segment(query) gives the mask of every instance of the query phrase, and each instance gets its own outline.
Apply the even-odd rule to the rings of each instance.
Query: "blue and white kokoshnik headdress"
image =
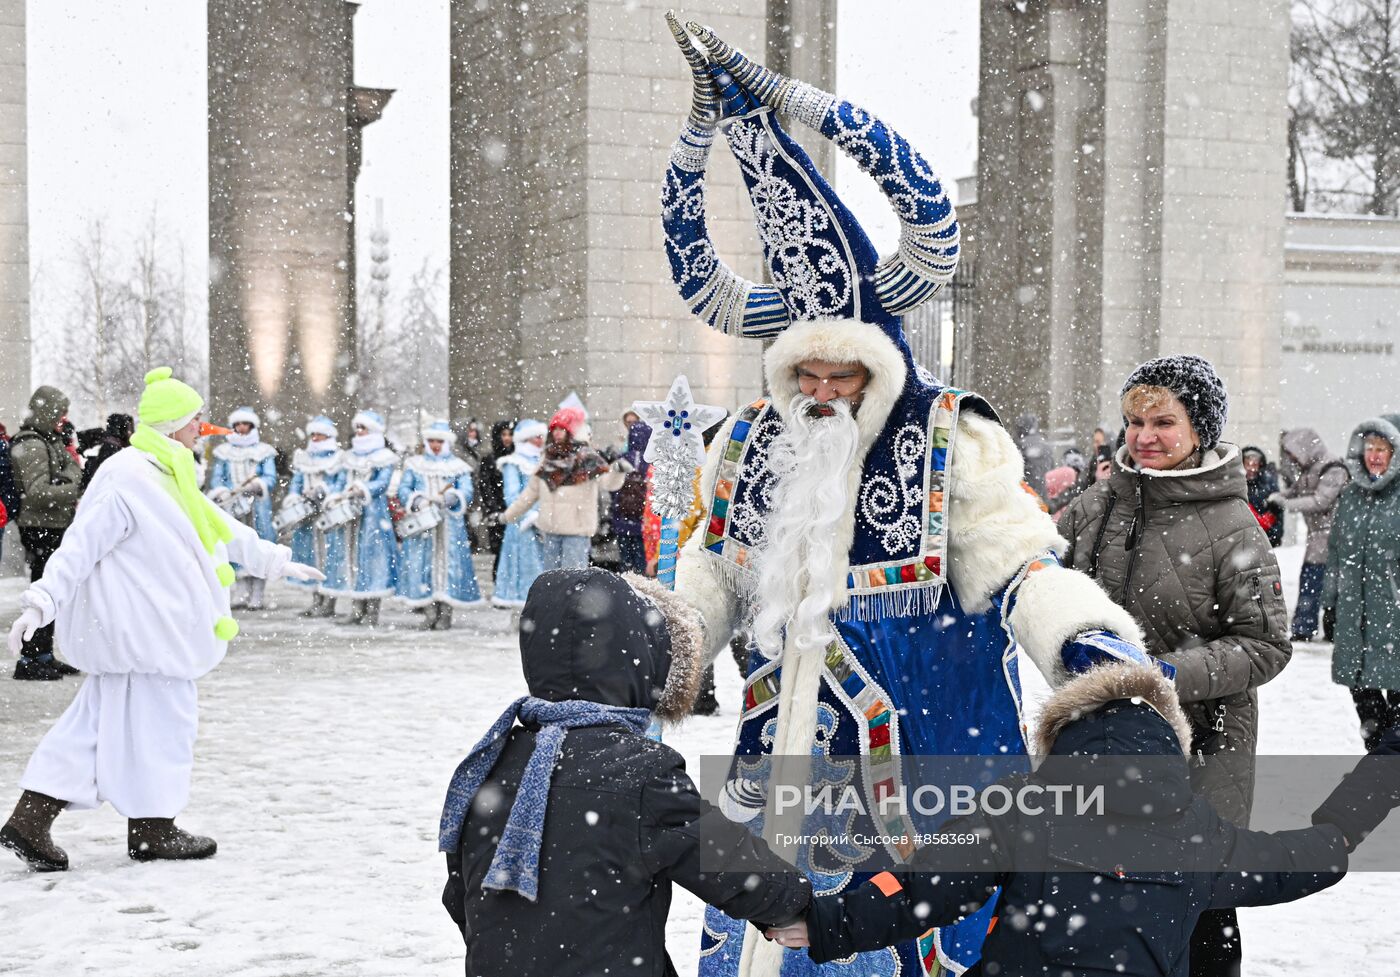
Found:
[[[708,52],[708,58],[670,13],[666,20],[692,69],[693,89],[690,114],[672,153],[662,196],[666,250],[680,294],[697,316],[726,334],[757,338],[776,336],[796,321],[824,318],[854,319],[879,326],[914,366],[899,318],[925,301],[952,278],[959,256],[959,232],[953,207],[931,167],[903,137],[864,109],[757,64],[701,25],[686,24]],[[717,256],[706,228],[704,176],[715,132],[722,127],[750,193],[772,284],[759,284],[740,277]],[[802,150],[780,125],[774,110],[788,114],[829,138],[878,183],[901,221],[898,251],[882,260],[856,220]]]

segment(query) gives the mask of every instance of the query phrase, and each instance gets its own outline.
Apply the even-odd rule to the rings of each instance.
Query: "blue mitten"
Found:
[[[1128,662],[1157,667],[1169,680],[1174,679],[1176,672],[1175,667],[1148,654],[1145,650],[1109,631],[1103,630],[1090,630],[1079,634],[1063,646],[1061,654],[1063,663],[1067,671],[1073,675],[1080,674],[1097,665],[1116,662]]]

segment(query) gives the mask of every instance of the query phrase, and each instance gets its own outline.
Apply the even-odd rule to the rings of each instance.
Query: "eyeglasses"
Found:
[[[832,390],[840,396],[848,396],[861,390],[869,378],[866,370],[844,371],[825,376],[821,376],[804,370],[798,370],[797,377],[799,387],[804,394],[812,395],[820,388]]]

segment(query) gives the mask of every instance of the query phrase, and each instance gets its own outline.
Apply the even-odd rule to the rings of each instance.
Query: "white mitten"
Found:
[[[295,562],[289,562],[283,571],[283,576],[287,579],[308,582],[321,582],[326,579],[325,574],[313,566]]]
[[[39,610],[31,607],[24,610],[11,628],[8,639],[8,649],[12,655],[19,656],[22,652],[23,642],[33,639],[36,632],[42,625],[42,616]]]

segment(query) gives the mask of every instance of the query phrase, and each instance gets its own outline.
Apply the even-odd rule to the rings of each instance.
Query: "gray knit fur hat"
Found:
[[[1156,358],[1142,364],[1133,371],[1120,391],[1120,399],[1137,386],[1157,386],[1171,391],[1182,403],[1200,442],[1202,451],[1215,447],[1223,431],[1228,412],[1228,397],[1223,383],[1208,360],[1194,355],[1178,355]]]

